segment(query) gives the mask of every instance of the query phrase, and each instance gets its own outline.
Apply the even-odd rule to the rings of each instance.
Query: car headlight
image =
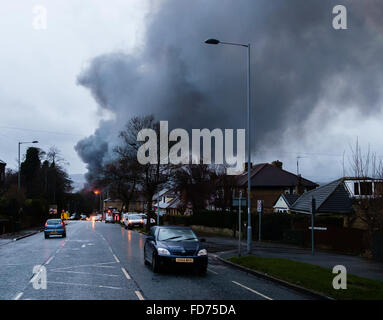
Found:
[[[207,254],[207,250],[205,249],[201,249],[200,251],[199,249],[198,256],[206,256]]]
[[[159,248],[157,249],[159,254],[166,255],[170,255],[170,253],[167,249],[163,248]]]

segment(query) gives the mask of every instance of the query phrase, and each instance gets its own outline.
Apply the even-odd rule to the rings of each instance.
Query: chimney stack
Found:
[[[245,162],[244,165],[244,172],[247,172],[248,170],[248,162]],[[250,168],[254,167],[253,166],[251,162],[250,164]]]
[[[275,161],[274,161],[271,163],[272,165],[278,167],[276,168],[282,169],[283,165],[283,163],[281,161],[277,160]]]

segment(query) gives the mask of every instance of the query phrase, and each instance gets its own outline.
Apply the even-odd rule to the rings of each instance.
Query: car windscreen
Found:
[[[127,217],[131,220],[139,220],[143,218],[139,215],[132,214]]]
[[[195,234],[191,229],[186,229],[166,228],[161,228],[159,231],[158,237],[158,241],[198,241],[198,239]]]
[[[47,224],[49,225],[53,225],[60,224],[62,221],[59,219],[50,219],[52,220],[47,220]]]

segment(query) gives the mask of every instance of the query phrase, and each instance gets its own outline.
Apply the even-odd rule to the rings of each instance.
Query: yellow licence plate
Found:
[[[51,233],[57,233],[57,231],[51,231]]]
[[[176,258],[176,262],[187,263],[193,263],[194,261],[194,259],[192,258]]]

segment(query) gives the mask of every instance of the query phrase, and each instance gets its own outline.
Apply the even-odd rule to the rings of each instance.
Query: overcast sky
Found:
[[[11,168],[17,168],[17,141],[40,140],[39,146],[46,151],[52,144],[60,149],[68,162],[69,173],[86,173],[88,168],[106,159],[117,139],[116,134],[131,116],[152,113],[160,120],[170,120],[169,127],[194,128],[245,128],[246,77],[245,52],[236,48],[208,47],[201,42],[210,36],[229,41],[250,41],[253,46],[252,60],[253,82],[253,122],[255,126],[254,155],[256,162],[282,161],[286,169],[296,172],[296,157],[300,155],[300,171],[304,177],[321,182],[333,180],[342,174],[343,151],[346,165],[357,136],[364,149],[369,143],[379,156],[383,156],[382,121],[382,77],[383,71],[382,4],[378,1],[343,1],[348,10],[348,30],[335,31],[332,27],[332,8],[339,2],[328,0],[277,0],[273,1],[175,0],[51,0],[47,1],[3,0],[0,6],[0,109],[0,158]],[[33,26],[33,8],[37,3],[47,8],[47,30],[36,30]]]
[[[87,90],[76,84],[77,76],[90,60],[97,55],[119,50],[129,52],[140,46],[145,27],[144,18],[148,8],[148,1],[138,0],[114,0],[110,1],[100,0],[59,0],[39,1],[21,0],[15,1],[3,0],[0,6],[0,37],[1,41],[0,60],[0,157],[11,168],[17,168],[17,141],[40,140],[39,147],[46,150],[53,145],[59,148],[70,165],[68,169],[70,173],[86,173],[86,166],[77,155],[74,146],[80,139],[93,133],[100,119],[111,117],[108,113],[102,112]],[[38,4],[47,7],[47,30],[36,30],[32,23],[35,16],[32,9]]]

